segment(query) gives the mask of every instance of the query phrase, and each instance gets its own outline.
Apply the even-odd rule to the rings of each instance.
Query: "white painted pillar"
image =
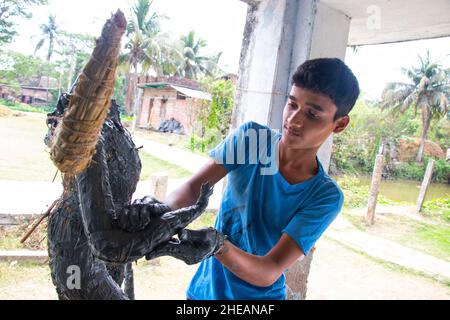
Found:
[[[233,116],[233,128],[247,121],[253,121],[267,125],[274,129],[282,129],[282,115],[284,106],[291,87],[291,77],[298,65],[309,59],[324,57],[336,57],[344,60],[347,45],[350,22],[349,18],[345,15],[316,0],[268,0],[256,1],[246,0],[249,6],[244,36],[243,50],[241,56],[238,86],[236,96],[236,110]],[[331,155],[332,137],[320,149],[318,155],[325,169],[328,169]]]
[[[336,57],[344,60],[347,45],[350,22],[348,17],[341,13],[316,0],[241,0],[249,4],[240,63],[239,78],[235,100],[236,109],[233,115],[233,128],[247,121],[253,121],[267,125],[274,129],[282,129],[282,115],[288,94],[291,88],[291,77],[298,65],[309,59],[324,57]],[[287,271],[287,289],[288,299],[305,299],[307,279],[312,259],[312,253],[304,259],[298,261]],[[331,156],[332,137],[320,148],[318,156],[323,165],[325,170],[328,170]]]

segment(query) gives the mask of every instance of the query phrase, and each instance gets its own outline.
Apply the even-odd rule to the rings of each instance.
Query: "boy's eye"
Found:
[[[310,110],[308,112],[308,116],[313,119],[317,119],[318,118],[317,114],[316,114]]]

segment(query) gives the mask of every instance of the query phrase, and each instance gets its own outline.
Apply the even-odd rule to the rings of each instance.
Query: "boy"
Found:
[[[359,95],[358,81],[348,67],[340,59],[317,59],[307,61],[298,68],[292,79],[292,87],[283,114],[283,135],[253,122],[245,123],[209,153],[212,160],[166,200],[170,208],[179,208],[194,204],[202,183],[214,184],[227,175],[228,180],[214,229],[205,231],[228,236],[226,241],[218,241],[220,248],[212,251],[213,257],[202,261],[187,290],[187,298],[200,300],[219,299],[286,299],[284,272],[298,259],[307,255],[318,239],[340,212],[343,202],[343,194],[337,185],[325,172],[316,156],[320,147],[332,133],[341,133],[349,123],[349,114]],[[190,237],[189,233],[181,237],[182,242]]]

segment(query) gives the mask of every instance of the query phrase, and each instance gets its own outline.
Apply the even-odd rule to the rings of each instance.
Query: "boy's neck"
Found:
[[[308,149],[295,149],[287,147],[280,140],[279,151],[279,165],[281,173],[285,173],[291,177],[293,181],[300,182],[306,180],[311,177],[317,174],[318,170],[318,164],[316,159],[318,150],[318,148]]]

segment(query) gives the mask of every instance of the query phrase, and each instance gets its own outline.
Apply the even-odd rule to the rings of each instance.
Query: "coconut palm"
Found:
[[[131,113],[132,105],[133,107],[137,91],[137,79],[139,73],[147,72],[150,68],[157,72],[160,68],[161,55],[163,39],[163,35],[160,29],[160,21],[166,16],[158,14],[155,10],[152,12],[151,8],[153,1],[145,0],[137,0],[132,9],[132,15],[128,20],[127,33],[128,41],[125,47],[126,53],[120,56],[120,62],[127,75],[126,77],[127,81],[126,106],[125,107],[127,114]]]
[[[196,39],[194,31],[191,31],[186,35],[181,36],[182,54],[182,60],[177,69],[177,74],[184,77],[191,79],[197,79],[203,75],[212,75],[212,63],[216,66],[219,58],[220,58],[220,54],[213,57],[203,56],[199,53],[201,49],[207,46],[207,41],[201,38]]]
[[[46,88],[47,102],[49,99],[49,92],[48,87],[49,89],[50,71],[50,61],[54,51],[54,46],[57,39],[59,30],[58,31],[58,26],[56,22],[56,16],[50,15],[48,18],[48,24],[40,24],[41,34],[41,38],[38,42],[35,49],[35,53],[42,48],[45,43],[48,42],[47,55],[46,57],[48,69],[47,76],[47,90]]]
[[[404,113],[408,108],[414,108],[415,114],[420,110],[422,121],[422,128],[421,141],[416,160],[420,164],[423,160],[424,146],[430,124],[432,119],[448,115],[450,109],[449,104],[450,83],[449,79],[450,69],[443,69],[438,63],[430,61],[429,51],[427,55],[423,58],[419,55],[420,64],[418,68],[414,67],[407,69],[403,68],[402,70],[406,76],[410,79],[410,83],[402,83],[398,82],[392,83],[388,83],[383,92],[381,104],[382,109],[390,109],[394,112]]]

